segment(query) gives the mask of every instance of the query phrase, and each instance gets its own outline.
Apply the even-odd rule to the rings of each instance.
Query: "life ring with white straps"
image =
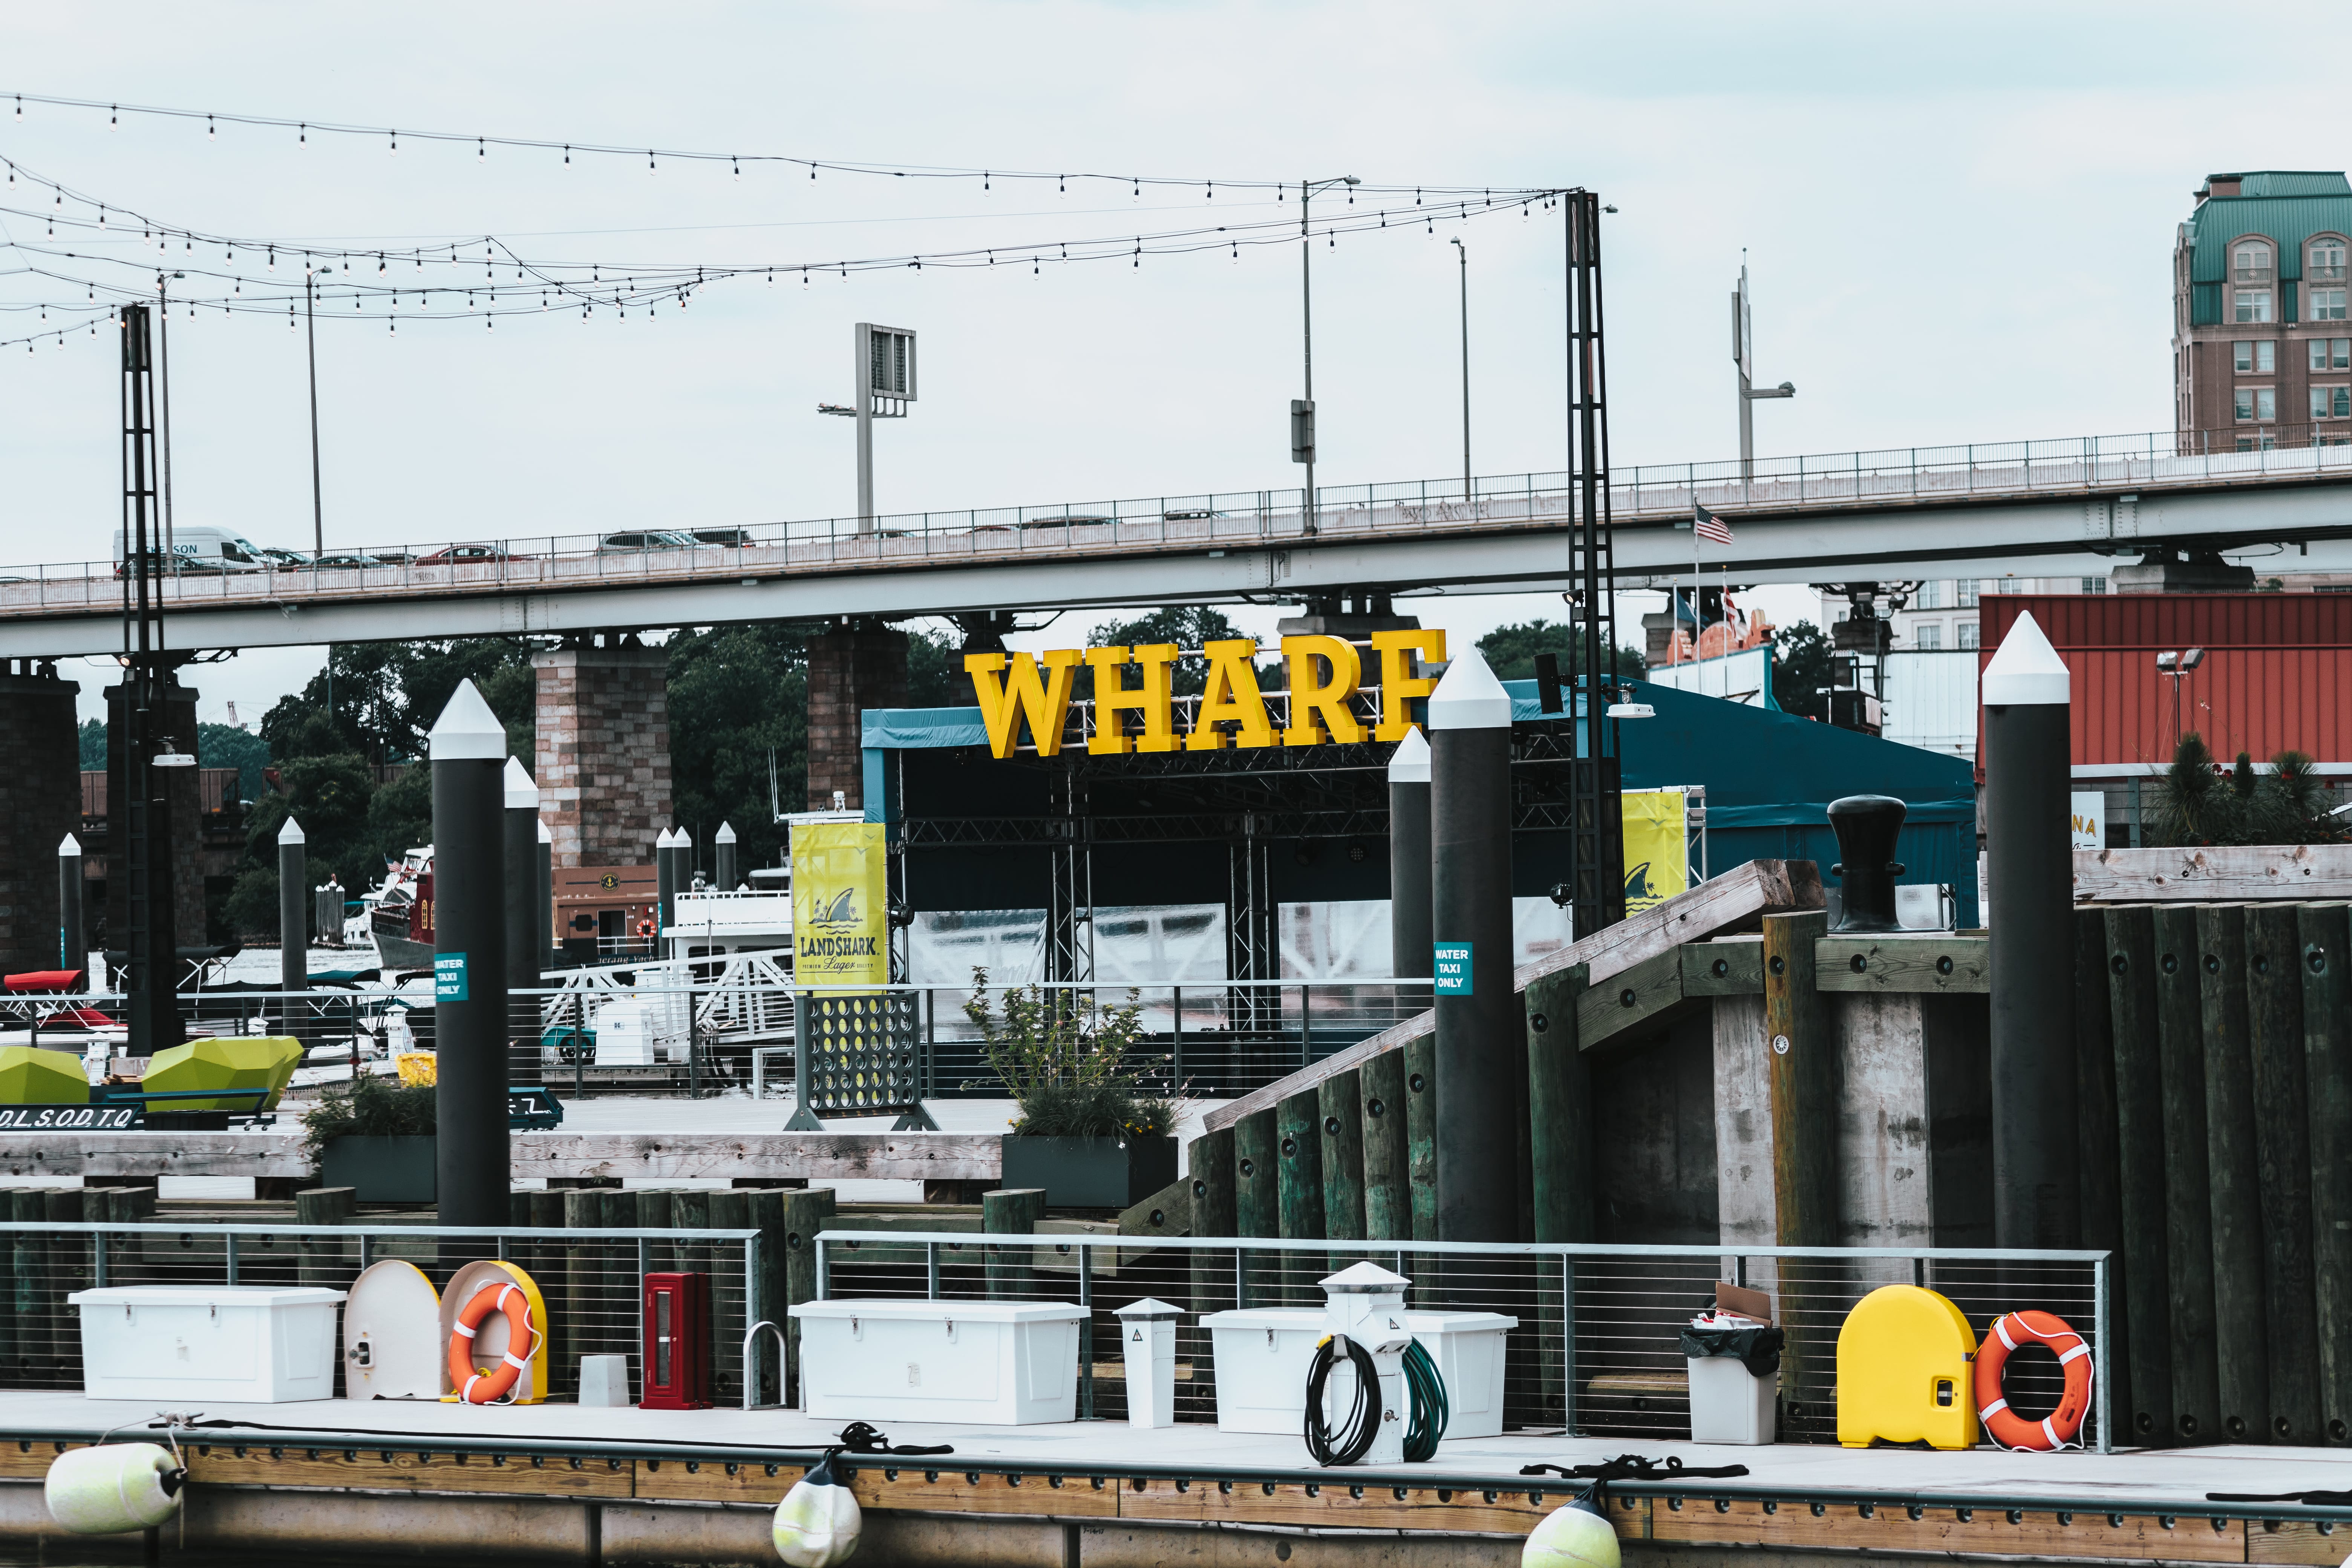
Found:
[[[485,1285],[460,1311],[452,1328],[446,1365],[451,1384],[457,1385],[459,1400],[471,1404],[494,1403],[511,1392],[540,1346],[541,1335],[530,1321],[528,1295],[521,1287],[510,1282]],[[476,1370],[471,1351],[479,1326],[493,1311],[504,1312],[508,1326],[508,1344],[499,1364],[487,1372]],[[517,1345],[528,1346],[519,1355]]]
[[[1993,1324],[1975,1356],[1974,1390],[1980,1417],[1988,1434],[2004,1448],[2054,1452],[2077,1439],[2088,1415],[2093,1378],[2093,1353],[2082,1336],[2054,1314],[2034,1309],[2009,1313]],[[2063,1392],[2056,1410],[2037,1423],[2011,1410],[2001,1383],[2010,1354],[2028,1342],[2044,1345],[2057,1355],[2064,1373]]]

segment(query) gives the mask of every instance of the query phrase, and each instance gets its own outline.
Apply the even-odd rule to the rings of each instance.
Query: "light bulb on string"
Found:
[[[983,190],[985,194],[992,190],[992,177],[988,171],[983,170]]]
[[[730,154],[730,162],[734,176],[740,181],[740,160]]]
[[[119,129],[119,124],[116,106],[110,105],[110,132]]]
[[[389,132],[390,141],[389,151],[390,155],[396,156],[398,149],[396,129]]]
[[[654,157],[652,151],[648,149],[648,175],[654,174],[656,171]]]
[[[104,227],[107,224],[105,207],[101,205],[99,209],[98,222],[100,226]]]
[[[571,151],[567,143],[563,148],[563,163],[568,167],[571,163]]]
[[[216,141],[216,134],[213,115],[207,114],[207,141]]]
[[[478,163],[486,161],[486,143],[484,139],[478,137]]]

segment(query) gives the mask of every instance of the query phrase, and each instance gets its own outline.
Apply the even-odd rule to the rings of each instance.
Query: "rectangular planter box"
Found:
[[[894,1300],[828,1300],[793,1305],[787,1310],[801,1324],[804,1413],[813,1417],[1002,1425],[1072,1422],[1076,1417],[1076,1360],[1083,1308],[1063,1302]]]
[[[356,1189],[353,1202],[432,1205],[437,1201],[436,1139],[429,1135],[380,1136],[349,1135],[330,1140],[322,1151],[320,1185],[330,1187],[347,1186]]]
[[[270,1403],[332,1398],[337,1354],[337,1307],[346,1293],[323,1288],[204,1285],[103,1288],[72,1293],[66,1300],[79,1309],[86,1397],[130,1400],[222,1400]]]
[[[1125,1209],[1177,1181],[1177,1140],[1171,1136],[1125,1139],[1006,1135],[1003,1139],[1001,1186],[1006,1189],[1044,1189],[1048,1206]]]

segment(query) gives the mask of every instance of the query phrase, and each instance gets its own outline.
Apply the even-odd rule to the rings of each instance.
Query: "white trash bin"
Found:
[[[1320,1307],[1237,1309],[1208,1314],[1200,1321],[1211,1334],[1214,1366],[1217,1426],[1221,1431],[1299,1436],[1303,1429],[1306,1385],[1317,1344],[1325,1331],[1326,1311]]]
[[[1477,1311],[1440,1312],[1408,1311],[1405,1323],[1437,1368],[1446,1394],[1449,1414],[1445,1438],[1499,1436],[1503,1431],[1507,1335],[1519,1324],[1517,1317]]]

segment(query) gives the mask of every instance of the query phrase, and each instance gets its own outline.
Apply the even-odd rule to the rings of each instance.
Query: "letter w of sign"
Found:
[[[1024,716],[1040,756],[1058,754],[1076,674],[1083,658],[1080,649],[1050,650],[1043,656],[1043,670],[1037,657],[1027,653],[968,654],[964,658],[964,668],[972,679],[992,755],[1000,759],[1010,758],[1018,742],[1021,721]]]

